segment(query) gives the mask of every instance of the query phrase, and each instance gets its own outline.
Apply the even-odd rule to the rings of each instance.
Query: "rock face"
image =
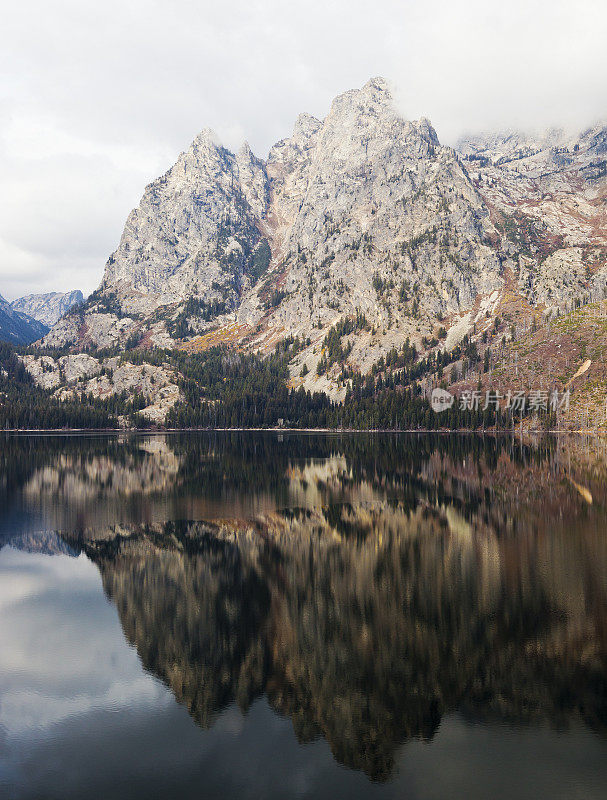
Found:
[[[163,423],[167,413],[182,396],[177,383],[178,376],[171,370],[149,364],[138,365],[121,361],[118,357],[99,359],[84,353],[65,355],[57,359],[47,356],[23,355],[21,360],[38,385],[48,390],[53,390],[56,397],[61,400],[76,399],[84,395],[100,398],[108,398],[125,393],[132,397],[142,398],[137,409],[146,418],[155,423]]]
[[[541,135],[532,136],[512,131],[498,135],[478,136],[462,139],[458,146],[467,164],[471,177],[483,197],[502,236],[504,250],[514,258],[520,291],[534,304],[556,304],[586,292],[595,298],[603,296],[607,282],[607,126],[597,125],[576,135],[566,135],[563,131],[553,130]]]
[[[48,332],[49,328],[40,322],[24,313],[13,308],[10,303],[0,296],[0,340],[15,345],[24,345],[29,344],[41,338]]]
[[[407,122],[396,109],[387,83],[374,78],[360,90],[347,92],[335,100],[324,122],[305,114],[298,117],[292,137],[273,146],[266,163],[255,158],[246,144],[235,156],[219,145],[209,131],[203,131],[166,174],[148,186],[139,207],[130,214],[118,248],[109,258],[100,290],[89,299],[86,312],[80,321],[63,320],[48,339],[48,344],[76,344],[83,338],[96,346],[122,341],[136,329],[149,327],[149,315],[162,307],[161,315],[177,338],[200,331],[212,319],[232,311],[249,329],[261,325],[266,332],[311,331],[313,325],[323,328],[357,309],[408,334],[418,326],[411,320],[419,317],[426,331],[433,327],[429,317],[468,309],[479,292],[489,292],[501,286],[499,258],[489,244],[493,230],[486,207],[454,151],[442,146],[428,121]],[[141,325],[118,326],[117,321],[129,317]],[[109,313],[99,326],[100,313]]]
[[[218,144],[211,131],[203,131],[169,171],[147,187],[139,207],[129,215],[118,249],[111,255],[106,265],[102,288],[149,295],[157,305],[195,297],[233,304],[243,286],[250,282],[255,250],[261,238],[257,225],[267,208],[268,186],[264,167],[245,144],[236,156]]]
[[[429,121],[409,122],[396,110],[387,83],[377,78],[358,91],[347,92],[336,99],[323,123],[307,118],[298,120],[293,138],[272,148],[267,164],[273,193],[270,210],[275,226],[273,240],[279,244],[275,254],[285,297],[273,314],[271,326],[308,332],[314,324],[322,328],[359,309],[375,323],[408,333],[416,327],[411,321],[469,309],[478,294],[501,287],[500,262],[488,243],[492,228],[487,210],[453,150],[441,146]],[[245,303],[239,315],[248,322],[257,321]]]
[[[46,338],[45,345],[76,350],[112,347],[206,345],[195,337],[216,328],[215,342],[227,341],[265,352],[289,335],[301,336],[306,343],[291,364],[292,381],[339,396],[337,366],[322,365],[326,335],[339,323],[355,320],[342,344],[349,366],[366,374],[387,352],[410,339],[421,351],[442,336],[452,346],[482,318],[491,318],[513,291],[524,308],[562,306],[584,292],[601,296],[607,285],[606,128],[598,126],[572,137],[556,130],[535,137],[515,132],[465,138],[456,150],[442,145],[428,120],[410,121],[401,116],[386,81],[375,77],[363,87],[336,97],[324,121],[305,114],[298,116],[292,136],[274,145],[265,161],[256,158],[245,144],[235,155],[220,145],[210,131],[203,131],[166,174],[148,185],[139,206],[129,216],[119,246],[108,260],[100,288],[81,307],[61,319]]]
[[[51,327],[74,306],[83,302],[84,298],[81,290],[76,290],[64,293],[54,292],[40,294],[33,294],[22,297],[12,302],[11,306],[14,310],[24,313],[47,326]]]

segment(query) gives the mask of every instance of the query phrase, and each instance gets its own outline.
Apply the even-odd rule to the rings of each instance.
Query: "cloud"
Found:
[[[143,671],[137,653],[125,640],[114,607],[105,599],[98,569],[84,556],[28,554],[8,547],[0,551],[0,634],[3,644],[0,654],[0,672],[3,678],[0,693],[0,729],[12,738],[27,734],[36,728],[46,728],[70,717],[84,714],[94,708],[114,710],[139,705],[156,706],[170,702],[170,697],[161,683]]]
[[[96,5],[67,0],[28,0],[5,9],[0,40],[0,184],[0,292],[9,298],[28,291],[79,288],[89,291],[99,283],[105,260],[117,244],[126,215],[138,201],[146,183],[168,168],[201,128],[211,126],[232,149],[247,137],[256,153],[264,156],[272,143],[288,134],[299,111],[323,117],[336,93],[361,85],[372,75],[383,74],[397,84],[404,113],[411,118],[430,116],[442,140],[450,144],[464,131],[508,126],[541,127],[557,123],[578,129],[607,113],[606,49],[607,10],[601,0],[564,1],[513,0],[507,4],[474,0],[419,2],[337,0],[294,5],[275,0],[223,2],[112,0]]]

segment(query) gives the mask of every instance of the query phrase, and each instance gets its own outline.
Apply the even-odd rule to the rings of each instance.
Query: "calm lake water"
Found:
[[[11,798],[483,798],[605,798],[607,794],[607,454],[604,444],[572,438],[531,443],[475,437],[247,433],[150,436],[0,437],[0,796]]]

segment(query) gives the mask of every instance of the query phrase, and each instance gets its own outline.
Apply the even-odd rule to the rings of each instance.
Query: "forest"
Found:
[[[88,398],[77,401],[63,402],[55,398],[47,391],[37,386],[17,356],[15,348],[8,344],[0,342],[0,430],[65,429],[104,429],[117,427],[117,404],[113,399],[103,400]]]
[[[421,395],[416,380],[428,365],[416,361],[413,347],[394,357],[386,367],[402,366],[401,370],[364,376],[351,372],[343,378],[347,389],[344,403],[334,402],[325,393],[289,388],[288,364],[303,343],[291,336],[279,343],[273,353],[265,358],[220,346],[198,353],[175,350],[133,350],[121,356],[132,362],[171,365],[181,376],[179,383],[184,399],[169,410],[164,428],[262,428],[277,427],[296,428],[422,430],[509,428],[513,422],[506,414],[491,407],[484,411],[462,410],[456,404],[439,414],[433,411],[427,399]],[[10,345],[0,343],[0,429],[113,429],[118,427],[149,428],[154,426],[140,413],[146,398],[129,398],[125,393],[99,398],[84,394],[78,399],[62,401],[35,384],[18,357],[18,352]]]

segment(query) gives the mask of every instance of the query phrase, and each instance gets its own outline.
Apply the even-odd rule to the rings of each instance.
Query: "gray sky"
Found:
[[[98,285],[107,256],[116,247],[128,211],[137,204],[146,183],[167,169],[200,129],[210,125],[229,148],[247,138],[256,153],[264,157],[273,142],[289,134],[295,117],[303,110],[324,117],[333,95],[363,84],[372,75],[382,75],[398,85],[402,109],[408,118],[430,117],[442,142],[453,143],[462,132],[501,127],[533,128],[556,124],[577,129],[607,116],[607,6],[603,0],[501,0],[438,0],[434,2],[335,0],[289,3],[285,0],[204,2],[191,0],[106,0],[102,3],[73,0],[24,0],[4,7],[0,34],[0,291],[8,300],[29,292],[80,288],[87,293]]]

